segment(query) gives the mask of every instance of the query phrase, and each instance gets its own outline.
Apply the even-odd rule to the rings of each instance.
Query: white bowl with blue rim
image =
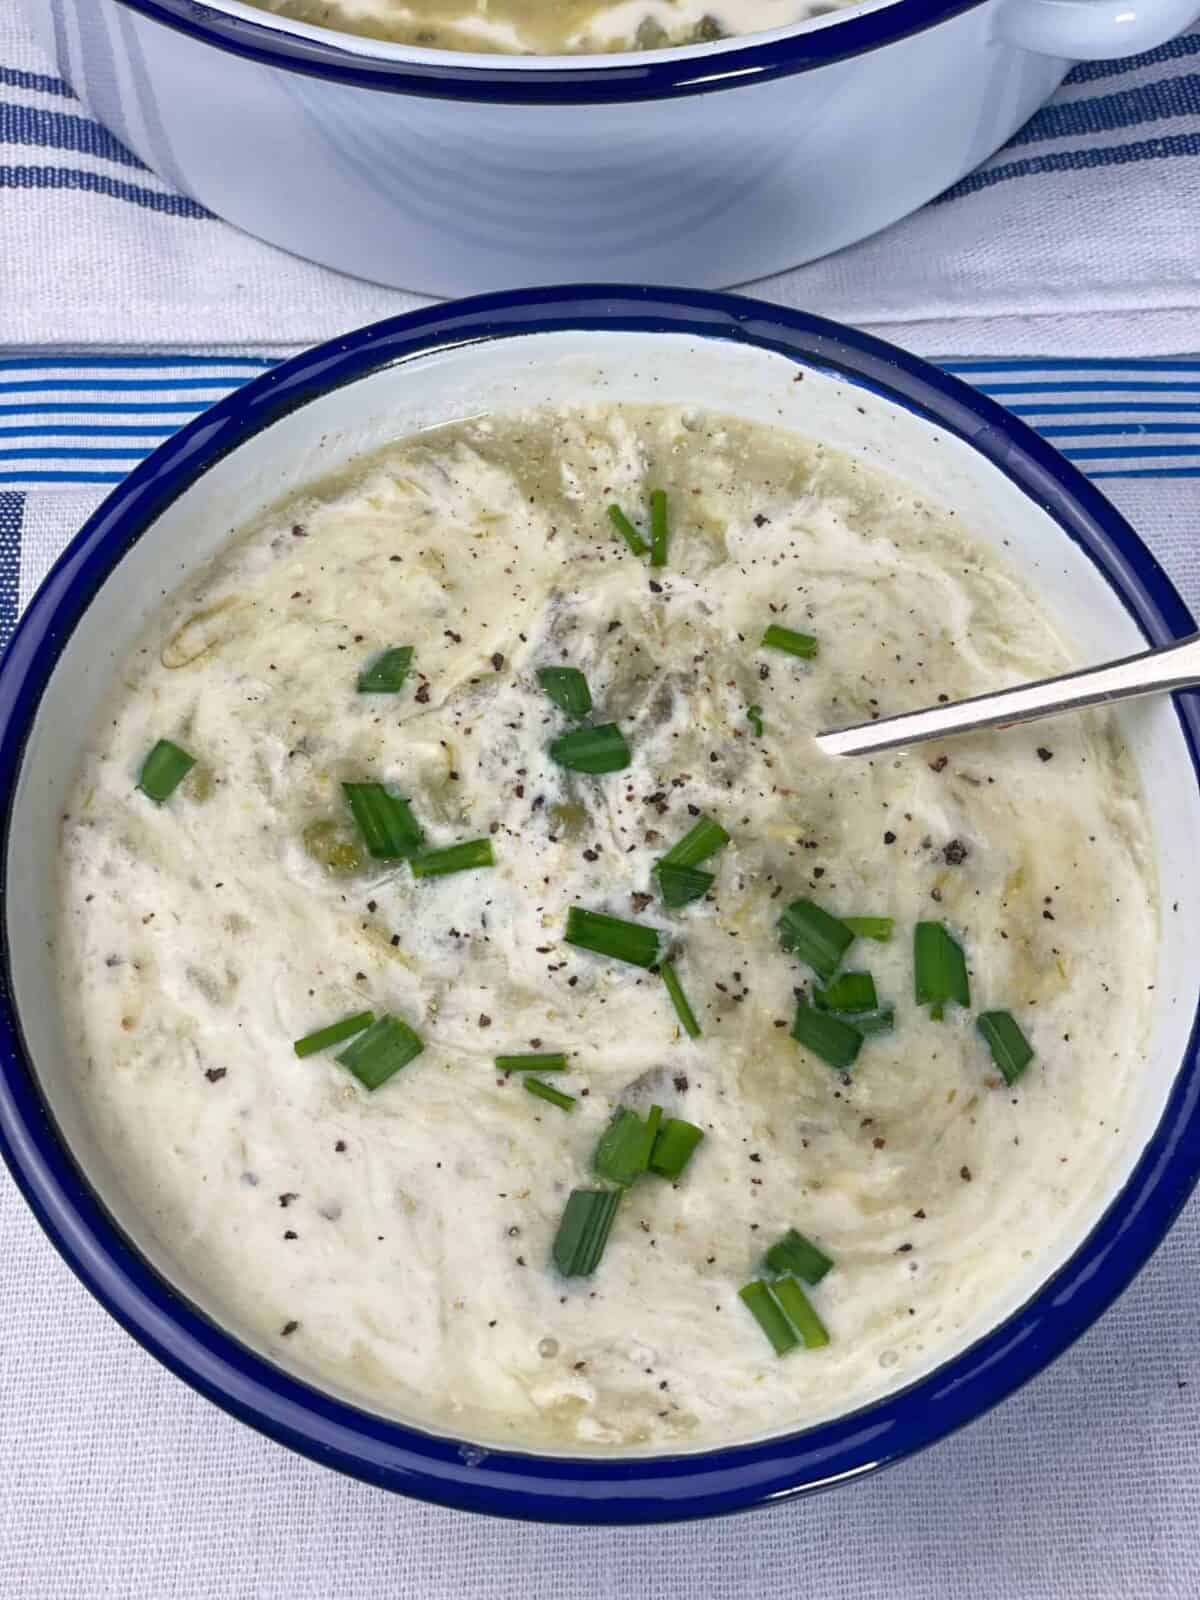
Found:
[[[164,593],[197,572],[239,524],[296,487],[398,434],[469,415],[580,399],[705,405],[755,422],[784,423],[894,473],[952,509],[1026,574],[1085,658],[1102,659],[1184,636],[1196,627],[1159,565],[1101,493],[1023,423],[959,381],[877,340],[798,312],[702,291],[577,287],[488,296],[391,320],[335,340],[273,370],[203,414],[147,458],[92,516],[28,606],[0,667],[0,792],[3,802],[0,980],[0,1151],[49,1237],[102,1305],[152,1354],[226,1411],[316,1460],[386,1488],[461,1508],[557,1522],[630,1523],[712,1515],[847,1481],[937,1440],[1011,1393],[1088,1328],[1146,1261],[1200,1176],[1200,942],[1194,937],[1200,883],[1200,701],[1187,696],[1139,702],[1116,711],[1144,782],[1164,905],[1151,1046],[1134,1115],[1125,1128],[1102,1203],[963,1337],[903,1389],[835,1420],[745,1444],[660,1456],[511,1450],[371,1413],[225,1326],[222,1305],[156,1242],[90,1130],[56,997],[54,884],[60,819],[83,747],[114,674]]]
[[[482,55],[389,44],[288,21],[233,0],[27,0],[29,13],[58,69],[111,132],[182,193],[245,230],[301,256],[374,281],[439,295],[569,281],[679,282],[708,287],[739,283],[811,260],[873,233],[942,192],[994,152],[1050,96],[1075,61],[1134,54],[1166,41],[1200,15],[1200,0],[872,0],[774,32],[649,53],[558,57]]]

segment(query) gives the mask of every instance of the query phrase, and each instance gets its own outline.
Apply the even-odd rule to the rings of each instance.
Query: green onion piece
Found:
[[[579,669],[572,667],[551,666],[538,669],[537,675],[539,684],[554,704],[571,717],[578,718],[588,715],[592,707],[592,699],[586,677]]]
[[[877,1010],[854,1013],[843,1017],[851,1026],[864,1037],[890,1032],[894,1030],[894,1009],[889,1006]]]
[[[1034,1056],[1034,1050],[1009,1011],[993,1011],[980,1014],[977,1018],[977,1028],[988,1044],[995,1062],[1008,1085],[1012,1085],[1022,1074]]]
[[[594,1170],[602,1177],[623,1187],[631,1186],[648,1168],[663,1114],[661,1106],[654,1105],[644,1121],[633,1109],[621,1105],[598,1143],[593,1160]]]
[[[650,496],[650,516],[651,520],[650,565],[659,568],[667,563],[668,536],[667,496],[664,490],[653,490]]]
[[[620,1201],[621,1191],[576,1189],[570,1194],[558,1228],[552,1249],[554,1263],[564,1276],[585,1276],[594,1271],[603,1253]]]
[[[811,1349],[828,1345],[830,1336],[800,1285],[794,1277],[783,1277],[770,1284],[770,1291],[799,1335],[805,1347]]]
[[[657,963],[659,954],[659,932],[654,928],[572,905],[568,912],[565,934],[566,942],[601,955],[649,969]]]
[[[357,682],[357,693],[396,693],[402,688],[411,665],[414,653],[413,646],[402,646],[388,649],[376,657],[360,672]]]
[[[157,804],[164,803],[195,764],[196,758],[170,740],[159,739],[145,758],[140,771],[138,786],[145,795]]]
[[[659,866],[696,867],[729,841],[731,837],[722,826],[705,815],[660,859]]]
[[[962,948],[941,922],[917,922],[914,933],[914,991],[917,1004],[929,1004],[931,1019],[942,1020],[946,1001],[954,1001],[966,1008],[970,1006],[969,982]]]
[[[778,929],[780,941],[784,949],[794,953],[815,971],[824,983],[829,983],[854,936],[844,923],[827,913],[810,900],[800,899],[790,904],[779,918]]]
[[[843,1012],[865,1012],[874,1010],[878,1003],[873,976],[867,972],[847,972],[839,975],[824,988],[813,987],[813,1002],[817,1009],[824,1011]]]
[[[423,833],[412,812],[407,799],[393,794],[379,782],[353,783],[343,782],[343,793],[370,854],[377,859],[400,859],[416,855],[423,841]]]
[[[810,1285],[817,1285],[835,1263],[818,1247],[793,1228],[767,1250],[764,1260],[771,1271],[777,1274],[792,1273],[802,1278]]]
[[[636,556],[644,555],[649,547],[620,508],[613,503],[607,509],[607,513],[615,528]]]
[[[811,636],[772,623],[766,628],[761,643],[763,647],[775,648],[796,657],[804,659],[812,659],[818,654],[819,646],[817,640]]]
[[[565,1053],[547,1053],[500,1055],[495,1057],[496,1068],[504,1072],[516,1072],[535,1071],[550,1072],[565,1071],[567,1067],[567,1058]]]
[[[885,943],[890,941],[893,933],[894,919],[890,917],[846,917],[841,919],[843,923],[857,937],[867,938],[878,942]]]
[[[484,837],[425,853],[413,859],[411,865],[414,877],[419,878],[443,876],[466,870],[495,866],[495,861],[491,837]]]
[[[763,708],[757,704],[747,707],[747,719],[750,723],[757,738],[762,738],[764,733]]]
[[[777,1355],[783,1355],[795,1347],[799,1341],[790,1323],[762,1280],[755,1280],[739,1289],[739,1297],[750,1311],[768,1339]]]
[[[715,874],[694,868],[659,862],[654,870],[664,905],[671,909],[677,909],[703,897],[715,881]]]
[[[810,1050],[835,1069],[847,1071],[856,1058],[863,1044],[863,1035],[849,1022],[830,1013],[817,1010],[802,1000],[798,1006],[791,1033],[793,1039]]]
[[[575,729],[552,742],[549,747],[549,754],[556,763],[568,769],[596,775],[623,769],[630,765],[631,753],[627,742],[616,724],[610,723]]]
[[[684,992],[673,963],[665,960],[660,967],[662,977],[680,1023],[686,1033],[692,1038],[699,1038],[701,1031],[700,1026]]]
[[[369,1090],[375,1090],[418,1055],[424,1049],[424,1042],[403,1020],[386,1013],[335,1057],[337,1061],[348,1068]]]
[[[305,1036],[294,1043],[295,1054],[302,1058],[343,1042],[368,1028],[375,1020],[373,1011],[368,1010],[349,1016],[338,1022]]]
[[[522,1080],[524,1088],[530,1093],[564,1110],[570,1111],[576,1103],[576,1097],[561,1091],[535,1078],[527,1077]]]
[[[649,1163],[650,1170],[663,1177],[673,1181],[678,1179],[704,1135],[700,1128],[682,1119],[670,1118],[662,1123],[653,1147]]]

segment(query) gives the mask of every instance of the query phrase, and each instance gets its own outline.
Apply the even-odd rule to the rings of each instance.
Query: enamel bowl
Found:
[[[891,471],[952,508],[1027,575],[1087,659],[1121,655],[1195,630],[1182,602],[1138,538],[1095,488],[1024,425],[958,381],[882,343],[834,324],[751,301],[691,291],[572,288],[487,297],[384,322],[314,350],[261,377],[199,417],[157,450],[105,501],[62,557],[23,617],[0,668],[0,782],[4,799],[0,1068],[0,1149],[46,1233],[98,1300],[150,1353],[231,1414],[318,1461],[381,1486],[452,1506],[546,1521],[625,1523],[708,1516],[845,1481],[939,1439],[1009,1394],[1078,1337],[1128,1283],[1163,1236],[1200,1173],[1200,1076],[1196,1073],[1200,943],[1191,934],[1200,901],[1200,710],[1193,699],[1160,697],[1124,708],[1120,718],[1146,787],[1164,902],[1157,1013],[1142,1094],[1100,1206],[941,1361],[900,1390],[832,1422],[728,1448],[670,1455],[552,1454],[493,1448],[485,1441],[430,1432],[369,1412],[223,1328],[221,1308],[154,1243],[88,1130],[56,1005],[54,879],[59,820],[80,753],[117,665],[163,595],[208,560],[233,528],[282,495],[396,435],[478,412],[589,398],[705,405],[751,420],[783,423]]]
[[[1200,0],[870,0],[790,28],[666,51],[602,56],[496,56],[391,45],[287,21],[235,0],[27,0],[28,13],[58,71],[116,137],[189,199],[285,250],[370,280],[441,296],[578,280],[728,285],[786,269],[865,237],[917,208],[985,160],[1044,103],[1077,60],[1127,56],[1162,44],[1200,15]]]

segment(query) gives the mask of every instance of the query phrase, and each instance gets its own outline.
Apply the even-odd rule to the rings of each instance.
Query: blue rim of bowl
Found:
[[[879,9],[780,37],[763,37],[730,47],[692,46],[669,52],[631,52],[627,58],[601,66],[585,55],[563,67],[512,66],[513,57],[497,55],[495,66],[468,66],[423,59],[424,52],[414,46],[412,59],[396,60],[371,55],[369,39],[353,50],[273,26],[265,12],[261,21],[230,15],[193,0],[119,0],[120,5],[197,40],[257,63],[342,84],[385,92],[485,103],[554,104],[596,104],[667,99],[741,87],[810,70],[881,48],[979,6],[984,0],[895,0]]]
[[[621,1458],[553,1456],[471,1445],[370,1414],[290,1376],[222,1330],[166,1283],[123,1236],[71,1158],[40,1095],[12,1000],[6,914],[0,917],[0,1152],[50,1240],[97,1299],[159,1361],[232,1415],[308,1457],[384,1488],[457,1508],[540,1521],[603,1524],[662,1522],[734,1512],[843,1482],[913,1453],[976,1418],[1037,1373],[1091,1325],[1148,1259],[1200,1176],[1200,1012],[1159,1124],[1122,1190],[1069,1261],[1020,1309],[966,1350],[911,1385],[845,1417],[770,1440],[684,1455]],[[676,333],[767,349],[887,397],[935,426],[968,442],[1054,518],[1099,569],[1153,645],[1195,631],[1187,609],[1158,564],[1119,514],[1081,474],[1023,423],[958,380],[868,335],[805,314],[722,293],[588,285],[481,296],[391,319],[315,348],[249,383],[196,419],[151,454],[103,503],[56,564],[21,619],[0,667],[0,787],[4,808],[0,871],[7,872],[12,798],[26,739],[60,650],[95,593],[158,512],[221,456],[296,407],[377,370],[451,346],[558,330]],[[1179,728],[1200,783],[1200,704],[1177,695]]]

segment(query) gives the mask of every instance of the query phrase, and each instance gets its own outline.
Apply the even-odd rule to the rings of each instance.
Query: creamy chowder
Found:
[[[283,1363],[376,1409],[477,1439],[547,1447],[678,1449],[781,1431],[847,1410],[912,1379],[984,1329],[1048,1264],[1104,1193],[1143,1072],[1158,926],[1150,841],[1135,771],[1111,720],[1101,713],[864,760],[823,758],[814,731],[1063,669],[1071,656],[1031,589],[952,514],[896,480],[794,434],[699,412],[610,406],[468,420],[394,444],[262,516],[152,618],[95,731],[62,827],[61,994],[84,1102],[99,1141],[154,1236],[219,1319]],[[793,1229],[833,1263],[825,1273],[764,1255]],[[708,833],[684,870],[657,866],[681,839]],[[496,1066],[511,1055],[537,1057],[532,1072]]]
[[[262,8],[291,19],[377,39],[441,49],[532,54],[601,53],[659,49],[775,29],[846,8],[857,0],[252,0]]]

